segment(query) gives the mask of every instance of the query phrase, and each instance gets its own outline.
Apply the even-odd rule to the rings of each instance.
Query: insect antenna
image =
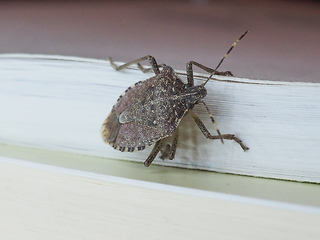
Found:
[[[237,44],[248,32],[248,30],[240,36],[232,45],[226,53],[222,58],[214,70],[204,83],[201,85],[203,86],[207,85],[206,84],[212,77],[220,66],[224,60],[229,54]],[[209,109],[206,104],[202,101],[200,101],[205,107],[215,128],[222,143],[224,143],[222,136],[219,130],[211,113]]]
[[[201,100],[202,101],[198,101],[198,102],[203,104],[205,107],[214,126],[216,131],[217,131],[219,137],[222,143],[224,143],[222,136],[219,129],[218,128],[216,123],[213,117],[213,116],[210,111],[208,107],[205,103],[205,102]]]
[[[214,70],[211,74],[207,79],[203,85],[204,86],[212,77],[220,66],[224,60],[229,54],[237,44],[248,32],[248,30],[240,36],[232,45],[226,53],[222,58]]]

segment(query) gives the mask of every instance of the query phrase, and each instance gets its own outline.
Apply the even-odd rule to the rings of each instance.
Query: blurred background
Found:
[[[236,39],[248,29],[248,35],[240,42],[221,67],[220,70],[231,70],[235,76],[270,80],[320,82],[319,72],[320,52],[318,45],[320,38],[320,1],[256,1],[244,0],[240,1],[206,0],[148,1],[27,1],[1,1],[0,3],[0,53],[22,53],[64,55],[103,59],[111,55],[115,60],[124,62],[138,58],[148,54],[152,55],[161,63],[165,63],[172,66],[176,69],[185,69],[185,65],[188,61],[193,60],[210,67],[215,67],[221,58]]]

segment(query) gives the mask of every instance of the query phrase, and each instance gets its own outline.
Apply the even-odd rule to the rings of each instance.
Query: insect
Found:
[[[148,168],[160,151],[162,154],[159,158],[166,159],[164,158],[174,159],[177,147],[179,132],[179,124],[186,113],[190,113],[196,124],[202,132],[205,137],[213,140],[220,139],[223,144],[225,140],[232,140],[239,144],[241,148],[245,151],[249,149],[240,139],[233,134],[221,134],[209,109],[202,99],[207,95],[206,84],[214,75],[232,75],[231,72],[218,72],[217,70],[227,56],[235,46],[247,33],[247,30],[230,48],[220,61],[216,68],[212,69],[194,61],[189,61],[186,66],[187,83],[184,83],[175,71],[170,66],[163,64],[158,65],[154,57],[148,55],[139,59],[117,66],[110,57],[109,59],[110,63],[115,70],[119,71],[124,69],[135,63],[141,71],[145,72],[153,70],[155,76],[143,81],[140,81],[129,87],[118,99],[107,118],[104,122],[101,129],[103,140],[117,150],[131,152],[135,150],[142,151],[147,145],[155,144],[144,164]],[[206,109],[217,132],[217,135],[212,135],[197,115],[192,110],[196,104],[203,104]],[[195,86],[193,76],[193,65],[198,67],[211,74],[203,84]],[[164,146],[164,139],[173,135],[173,140],[171,145],[168,144]],[[145,60],[149,61],[151,68],[144,68],[140,63]]]

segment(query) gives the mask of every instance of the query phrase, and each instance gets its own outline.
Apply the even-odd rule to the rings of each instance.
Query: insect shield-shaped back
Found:
[[[123,151],[143,150],[146,146],[166,137],[173,135],[179,123],[185,114],[198,100],[203,98],[206,94],[205,88],[201,86],[189,87],[185,84],[181,80],[170,66],[165,66],[161,72],[157,75],[144,81],[137,82],[126,90],[118,99],[107,119],[104,122],[101,130],[104,141],[108,143],[116,149]]]

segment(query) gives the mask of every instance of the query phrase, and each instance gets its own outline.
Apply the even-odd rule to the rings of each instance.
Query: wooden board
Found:
[[[1,238],[6,239],[133,239],[194,239],[198,238],[207,239],[318,239],[320,232],[320,213],[319,208],[308,207],[222,194],[133,180],[33,163],[8,158],[0,157],[0,206],[1,211],[0,224]]]

